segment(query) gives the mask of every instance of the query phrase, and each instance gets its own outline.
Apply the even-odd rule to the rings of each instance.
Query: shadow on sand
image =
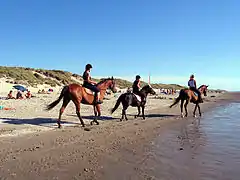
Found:
[[[170,117],[177,117],[177,115],[165,114],[145,114],[145,117],[148,118],[157,118]],[[127,114],[127,116],[135,116],[135,114]],[[142,115],[139,116],[142,117]]]
[[[99,119],[98,120],[106,121],[109,120],[115,120],[120,118],[118,118],[107,116],[101,116],[97,118]],[[89,120],[93,120],[94,118],[94,116],[80,116],[84,119],[82,120],[86,119]],[[67,116],[71,116],[77,118],[78,119],[77,115],[72,114],[68,114]]]
[[[39,126],[48,127],[53,127],[53,123],[55,127],[56,124],[57,126],[57,121],[56,119],[48,118],[41,118],[25,119],[7,118],[0,118],[0,121],[3,123],[17,125],[21,125],[26,124]],[[176,115],[162,114],[146,114],[148,115],[144,115],[148,118],[154,118],[171,117],[176,117]],[[75,125],[80,125],[77,115],[70,114],[67,116],[71,116],[76,118],[76,122],[61,121],[61,124],[66,124],[74,126]],[[105,116],[101,116],[98,120],[106,121],[111,120],[119,120],[119,118],[115,117]],[[89,120],[93,120],[94,118],[94,116],[82,116],[83,120],[85,119]],[[134,116],[136,115],[130,114],[126,116]]]
[[[48,127],[52,127],[52,124],[56,124],[57,126],[57,122],[56,119],[48,118],[41,118],[25,119],[8,118],[0,118],[0,121],[3,123],[17,125],[21,125],[25,124],[41,126]],[[67,124],[74,125],[78,125],[79,123],[78,121],[74,122],[61,121],[61,124]]]

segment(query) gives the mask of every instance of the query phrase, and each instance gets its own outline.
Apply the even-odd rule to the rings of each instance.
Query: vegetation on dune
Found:
[[[65,71],[59,70],[52,70],[38,69],[19,67],[8,67],[0,66],[0,78],[4,77],[12,79],[14,80],[9,82],[17,84],[22,84],[34,86],[38,84],[48,84],[54,87],[54,86],[59,85],[66,85],[72,83],[79,83],[72,79],[73,76],[76,80],[82,81],[82,76]],[[153,88],[157,88],[180,89],[185,87],[175,84],[151,84]],[[117,87],[122,88],[132,87],[132,82],[126,80],[120,79],[116,79],[116,81]],[[98,82],[101,80],[99,79],[94,79],[96,78],[92,79]],[[143,86],[147,84],[146,82],[142,82],[142,86]]]

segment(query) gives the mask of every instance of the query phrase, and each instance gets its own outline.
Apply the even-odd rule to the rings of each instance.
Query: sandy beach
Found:
[[[0,173],[2,179],[153,179],[151,171],[147,170],[144,164],[145,160],[149,155],[149,149],[153,140],[156,136],[170,137],[169,143],[178,141],[180,140],[171,133],[171,129],[181,127],[182,123],[191,123],[194,119],[190,116],[186,121],[180,118],[180,112],[179,105],[169,110],[168,106],[174,101],[171,99],[178,95],[172,96],[166,95],[166,99],[157,99],[153,97],[149,97],[146,107],[147,120],[143,120],[140,118],[134,120],[132,116],[136,114],[136,108],[129,108],[127,112],[129,117],[129,121],[119,122],[121,107],[111,116],[110,111],[116,101],[117,97],[111,96],[105,96],[110,100],[105,100],[102,106],[102,119],[99,126],[95,125],[91,126],[89,124],[93,112],[91,106],[82,106],[81,113],[85,122],[91,131],[86,131],[82,128],[76,115],[73,103],[70,103],[63,115],[63,129],[57,129],[56,120],[61,103],[50,112],[44,111],[44,106],[57,98],[58,94],[50,94],[48,95],[36,95],[37,97],[31,99],[21,100],[1,100],[2,105],[17,108],[12,111],[0,111],[0,120],[1,126],[0,139],[1,143],[0,152],[0,164],[1,168]],[[226,93],[222,94],[210,94],[205,99],[205,103],[201,105],[203,112],[209,110],[210,108],[233,99],[232,96]],[[166,146],[163,156],[170,158],[172,152],[167,149],[170,145],[163,139],[162,147]],[[181,143],[174,144],[174,151],[180,151],[181,147]],[[189,107],[190,114],[193,107],[192,103]],[[173,179],[167,178],[170,172],[166,173],[166,179]]]

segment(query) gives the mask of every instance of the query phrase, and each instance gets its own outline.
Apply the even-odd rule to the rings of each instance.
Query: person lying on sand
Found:
[[[14,91],[10,90],[9,94],[7,95],[7,99],[15,99],[15,97],[13,97],[12,92]]]

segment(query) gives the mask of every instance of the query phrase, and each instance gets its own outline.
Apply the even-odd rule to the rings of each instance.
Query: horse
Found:
[[[126,111],[129,106],[136,107],[138,108],[138,113],[139,114],[135,115],[135,119],[136,118],[140,116],[140,108],[142,108],[142,113],[143,119],[145,119],[145,115],[144,110],[146,102],[146,101],[141,102],[141,100],[140,96],[133,94],[135,93],[127,92],[128,93],[121,94],[119,98],[118,98],[116,103],[114,107],[111,111],[112,114],[119,106],[121,102],[123,107],[122,112],[122,118],[119,120],[122,121],[125,116],[125,120],[129,120],[128,119],[126,115]],[[150,85],[146,85],[140,90],[144,96],[144,98],[145,100],[149,93],[153,95],[157,94],[156,93],[152,88]]]
[[[185,110],[185,114],[186,118],[188,116],[187,105],[191,102],[195,104],[195,107],[193,112],[193,116],[196,117],[195,113],[197,108],[198,108],[199,112],[199,116],[201,116],[201,110],[199,104],[200,103],[197,95],[192,90],[188,89],[181,89],[179,95],[175,101],[170,107],[171,108],[175,105],[179,103],[180,99],[181,101],[181,106],[180,104],[181,112],[181,116],[184,117],[183,110],[183,104],[184,104]],[[207,96],[207,90],[208,86],[206,85],[201,85],[198,89],[202,95]],[[184,103],[184,101],[186,101],[185,104]]]
[[[72,100],[75,105],[76,109],[76,113],[79,119],[82,126],[83,128],[85,125],[80,114],[80,104],[93,105],[94,111],[94,116],[95,114],[93,121],[91,121],[91,126],[94,121],[98,126],[99,124],[98,120],[97,122],[97,117],[101,116],[100,105],[95,103],[95,97],[94,93],[90,90],[78,84],[71,84],[64,87],[63,88],[60,95],[58,99],[47,106],[46,110],[50,110],[54,108],[61,100],[63,97],[63,103],[61,109],[60,107],[59,117],[57,121],[58,127],[59,128],[61,128],[61,117],[66,107],[71,100]],[[107,89],[110,88],[115,94],[116,90],[114,77],[111,78],[103,79],[96,85],[100,90],[100,100],[103,100],[104,97]]]

